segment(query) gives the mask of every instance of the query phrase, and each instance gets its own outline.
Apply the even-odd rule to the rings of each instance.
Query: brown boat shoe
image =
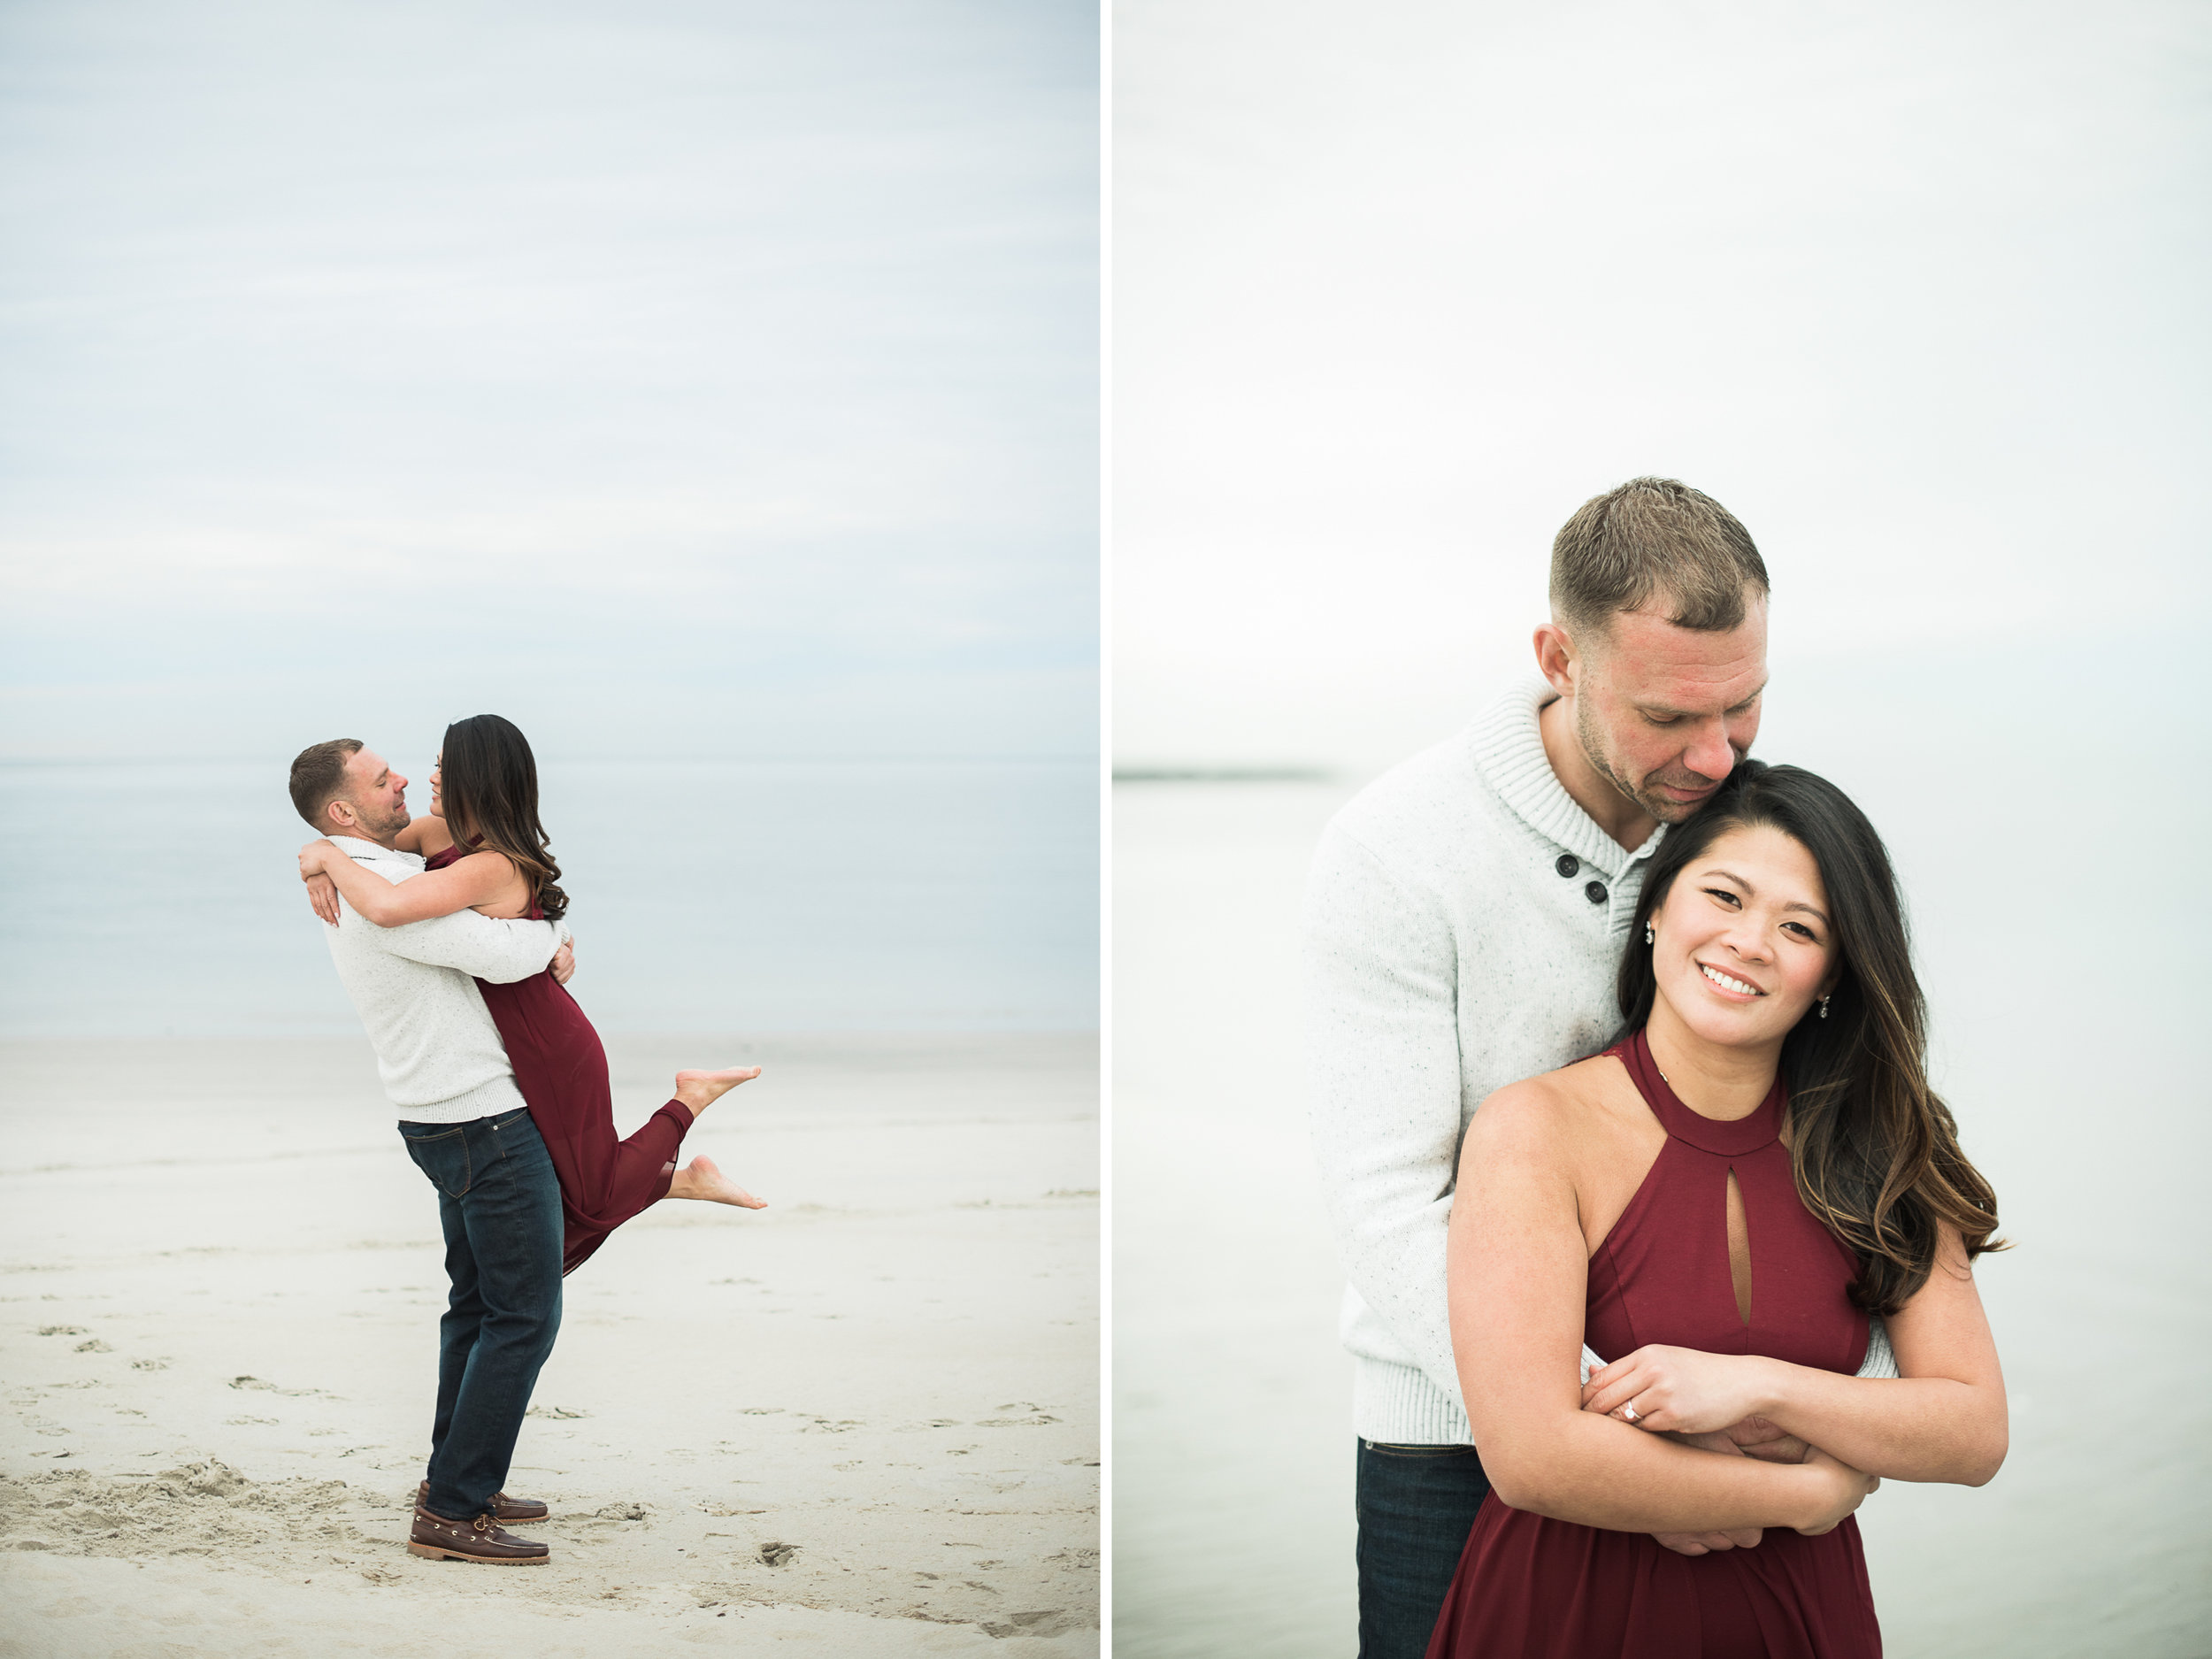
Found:
[[[465,1522],[438,1516],[418,1504],[406,1548],[413,1555],[434,1559],[452,1559],[484,1564],[544,1564],[550,1557],[548,1545],[511,1535],[500,1527],[489,1510]]]
[[[549,1507],[543,1502],[512,1499],[502,1492],[494,1494],[489,1503],[489,1511],[495,1520],[503,1523],[542,1520],[549,1515]],[[426,1479],[419,1484],[415,1502],[419,1509],[426,1503],[429,1482]]]

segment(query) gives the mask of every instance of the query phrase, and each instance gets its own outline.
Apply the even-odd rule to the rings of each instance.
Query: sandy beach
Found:
[[[408,1506],[426,1452],[443,1281],[434,1194],[403,1156],[365,1041],[24,1041],[0,1045],[0,1652],[35,1655],[383,1653],[465,1646],[580,1655],[770,1641],[839,1655],[987,1653],[1024,1659],[1097,1652],[1097,1054],[1087,1036],[716,1038],[610,1039],[619,1124],[630,1128],[657,1106],[678,1064],[760,1063],[765,1074],[709,1110],[687,1141],[772,1202],[764,1213],[667,1202],[630,1225],[566,1283],[565,1324],[519,1445],[509,1490],[549,1502],[550,1565],[505,1571],[419,1560],[403,1550]]]

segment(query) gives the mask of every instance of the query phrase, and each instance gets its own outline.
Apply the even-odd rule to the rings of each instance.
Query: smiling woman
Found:
[[[1647,877],[1617,984],[1626,1033],[1602,1055],[1498,1091],[1475,1114],[1463,1148],[1449,1244],[1454,1349],[1471,1428],[1494,1487],[1477,1515],[1428,1655],[1656,1657],[1694,1630],[1705,1653],[1853,1659],[1881,1651],[1872,1593],[1852,1512],[1883,1478],[1981,1486],[2003,1461],[2008,1440],[2001,1375],[1970,1271],[1996,1226],[1993,1193],[1961,1152],[1951,1116],[1925,1083],[1922,1003],[1886,850],[1843,792],[1809,772],[1744,761],[1702,813],[1668,835]],[[1901,1373],[1890,1380],[1865,1374],[1876,1312],[1886,1317]],[[1583,1342],[1620,1357],[1574,1381],[1574,1350]]]
[[[1871,825],[1835,786],[1801,768],[1744,762],[1709,810],[1668,836],[1647,877],[1637,919],[1654,937],[1652,950],[1624,953],[1618,992],[1628,1030],[1678,1020],[1717,1049],[1775,1041],[1791,1087],[1790,1134],[1798,1183],[1808,1204],[1866,1263],[1854,1302],[1886,1316],[1926,1281],[1943,1227],[1956,1228],[1970,1256],[1986,1248],[1996,1225],[1994,1193],[1961,1151],[1952,1115],[1926,1083],[1925,1015],[1889,858]],[[1754,986],[1748,994],[1717,985],[1694,963]],[[1764,892],[1717,866],[1755,868]],[[1817,995],[1817,1018],[1802,1018]]]

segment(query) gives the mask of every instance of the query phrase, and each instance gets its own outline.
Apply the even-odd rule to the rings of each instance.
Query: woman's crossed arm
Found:
[[[1632,1399],[1639,1425],[1660,1432],[1703,1432],[1757,1417],[1869,1473],[1898,1479],[1980,1486],[1993,1477],[2007,1455],[2008,1434],[2006,1400],[1997,1355],[1959,1234],[1947,1225],[1942,1231],[1935,1265],[1924,1286],[1887,1322],[1901,1374],[1895,1380],[1853,1378],[1758,1356],[1723,1356],[1656,1345],[1640,1348],[1594,1373],[1582,1393],[1586,1411],[1616,1414]]]
[[[426,872],[396,885],[359,865],[327,839],[309,842],[300,852],[300,869],[303,879],[319,873],[328,877],[355,911],[377,926],[391,927],[443,916],[493,902],[514,883],[515,865],[504,855],[488,851],[469,855],[440,870]]]
[[[1513,1508],[1599,1528],[1667,1534],[1723,1532],[1785,1525],[1812,1533],[1828,1530],[1853,1510],[1878,1481],[1818,1450],[1800,1465],[1713,1455],[1584,1409],[1578,1376],[1589,1250],[1580,1224],[1572,1157],[1554,1085],[1542,1079],[1512,1086],[1490,1098],[1474,1116],[1463,1148],[1449,1236],[1453,1345],[1474,1438],[1499,1499]]]

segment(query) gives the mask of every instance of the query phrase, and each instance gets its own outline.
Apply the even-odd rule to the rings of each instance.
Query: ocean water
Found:
[[[2006,1369],[2013,1422],[2009,1461],[1984,1489],[1886,1483],[1859,1515],[1889,1652],[1955,1659],[2201,1656],[2212,1622],[2212,1576],[2203,1542],[2212,1515],[2212,1400],[2200,1383],[2212,1352],[2212,1275],[2199,1233],[2212,1135],[2212,1086],[2200,1045],[2212,978],[2180,856],[2212,807],[2200,759],[2208,750],[2200,701],[2101,697],[2060,664],[2010,664],[1978,707],[1930,703],[1904,674],[1786,677],[1759,752],[1813,765],[1848,788],[1887,838],[1908,895],[1932,1018],[1934,1078],[1958,1116],[1967,1149],[1995,1185],[2011,1252],[1985,1258],[1978,1275]],[[1296,918],[1306,865],[1319,829],[1360,780],[1333,783],[1125,783],[1115,789],[1115,1512],[1117,1651],[1126,1659],[1189,1659],[1230,1652],[1337,1659],[1356,1649],[1349,1366],[1334,1337],[1340,1276],[1307,1145],[1296,1007]]]
[[[1098,1002],[1098,787],[1087,761],[570,762],[545,767],[542,803],[580,949],[572,992],[605,1032],[1079,1031],[1096,1028]],[[288,809],[280,758],[268,762],[0,764],[0,1036],[289,1036],[358,1032],[296,878],[296,851],[311,833]],[[427,806],[426,767],[409,794],[418,811]]]

